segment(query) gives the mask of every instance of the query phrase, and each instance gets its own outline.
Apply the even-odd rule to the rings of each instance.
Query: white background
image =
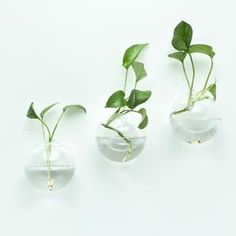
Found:
[[[86,0],[6,0],[0,0],[0,102],[1,106],[0,129],[0,188],[0,234],[5,236],[28,235],[109,236],[123,235],[150,236],[236,236],[236,198],[235,85],[235,53],[236,31],[235,24],[236,16],[234,0],[217,1],[209,0],[188,1],[126,0],[114,1],[102,0],[98,1]],[[174,27],[181,20],[186,20],[194,27],[194,43],[207,43],[213,46],[216,52],[214,73],[218,80],[218,106],[222,115],[221,127],[216,137],[206,144],[194,146],[180,142],[174,137],[168,121],[168,115],[177,93],[184,91],[184,82],[179,64],[168,58],[167,54],[173,51],[170,43]],[[145,63],[149,78],[140,83],[142,89],[150,89],[154,92],[152,98],[146,105],[150,118],[150,123],[146,131],[148,138],[144,151],[135,161],[124,165],[118,165],[107,162],[99,152],[94,138],[97,125],[105,114],[104,104],[111,93],[123,86],[124,71],[121,65],[124,49],[133,44],[150,42],[150,45],[142,54],[141,58]],[[57,136],[73,150],[76,156],[77,172],[70,184],[62,190],[54,193],[42,193],[33,188],[25,178],[23,170],[25,159],[32,146],[41,140],[39,124],[25,117],[30,101],[34,101],[38,110],[51,103],[59,101],[66,103],[81,103],[88,109],[87,115],[66,117],[62,123]],[[206,67],[202,60],[202,70]]]

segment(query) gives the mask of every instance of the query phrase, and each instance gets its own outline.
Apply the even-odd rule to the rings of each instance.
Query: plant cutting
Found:
[[[137,131],[137,133],[133,135],[139,136],[140,132],[136,129],[143,130],[148,124],[148,118],[146,109],[144,107],[140,108],[140,105],[145,103],[151,96],[151,90],[139,90],[138,86],[140,83],[147,75],[145,68],[143,63],[138,61],[137,59],[139,55],[142,51],[148,44],[135,44],[128,48],[125,52],[123,58],[123,66],[125,70],[124,84],[123,89],[118,90],[113,93],[108,99],[105,107],[107,108],[116,109],[112,114],[106,121],[101,123],[101,126],[110,131],[109,135],[115,135],[115,141],[113,138],[113,144],[107,142],[101,149],[105,155],[110,159],[114,161],[120,161],[124,162],[133,159],[138,153],[134,153],[135,150],[134,146],[137,146],[134,139],[140,137],[130,137],[131,134],[126,131],[132,127],[133,130]],[[125,119],[131,113],[139,116],[139,122],[136,127]],[[127,83],[130,82],[129,78],[129,74],[132,70],[135,75],[135,80],[133,83],[133,87],[131,91],[127,91]],[[118,158],[113,158],[110,156],[116,156],[116,151],[121,153]],[[115,152],[107,152],[103,149],[113,150]],[[98,137],[98,143],[99,145],[102,137]]]
[[[216,81],[210,82],[213,69],[215,52],[212,47],[206,44],[192,44],[193,30],[191,25],[183,21],[182,21],[175,27],[172,42],[172,46],[177,50],[168,56],[180,62],[183,72],[186,85],[188,92],[188,96],[185,103],[181,105],[178,109],[171,113],[170,117],[174,123],[172,124],[176,125],[180,118],[184,118],[181,125],[179,124],[176,126],[184,126],[183,122],[187,123],[189,127],[189,116],[191,113],[192,119],[196,122],[191,125],[195,127],[194,133],[200,132],[201,128],[204,129],[206,128],[206,120],[210,120],[213,122],[217,122],[218,118],[214,117],[213,113],[209,104],[212,104],[216,99]],[[201,89],[197,92],[196,85],[196,64],[192,55],[197,54],[206,55],[209,59],[209,70],[206,75],[205,80],[201,87]],[[206,132],[210,132],[209,137],[191,137],[186,140],[191,143],[200,143],[207,140],[214,134],[216,129],[216,125]],[[186,61],[188,60],[191,66],[191,73],[186,68]],[[205,112],[203,110],[207,110],[211,117],[204,116]],[[201,110],[202,114],[197,114],[196,110],[200,111]],[[201,107],[201,109],[196,109],[196,105],[197,106]],[[201,117],[202,122],[200,122],[199,117]],[[178,119],[178,115],[183,115],[181,116]],[[199,122],[199,126],[195,124]],[[189,128],[185,127],[187,131]],[[198,128],[196,129],[196,125]]]
[[[55,123],[51,128],[46,120],[46,116],[48,112],[58,104],[58,103],[51,104],[45,108],[38,114],[34,108],[34,103],[31,103],[28,110],[27,115],[29,119],[37,120],[40,124],[42,129],[42,134],[44,146],[32,154],[34,154],[29,161],[30,162],[25,169],[27,177],[37,186],[37,184],[39,188],[41,183],[44,189],[44,179],[46,175],[48,181],[47,185],[49,190],[52,190],[55,185],[58,189],[59,185],[64,185],[73,176],[74,167],[69,166],[70,162],[70,157],[68,153],[61,146],[54,142],[55,135],[59,125],[62,119],[66,113],[73,110],[77,111],[81,111],[86,113],[86,109],[82,106],[77,104],[72,105],[68,105],[63,108],[58,118]],[[54,180],[58,177],[58,183]]]

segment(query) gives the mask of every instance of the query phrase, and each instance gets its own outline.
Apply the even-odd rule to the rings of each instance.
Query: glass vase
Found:
[[[99,124],[97,130],[96,135],[96,139],[98,147],[102,154],[109,160],[115,162],[121,162],[119,163],[131,161],[139,155],[143,149],[145,145],[146,137],[143,131],[138,128],[138,118],[136,114],[127,114],[120,117],[111,122],[107,128],[105,124],[107,120],[105,120]]]
[[[173,129],[175,133],[180,139],[185,141],[191,144],[198,144],[203,143],[213,138],[217,131],[219,124],[220,118],[218,113],[216,103],[214,99],[208,98],[203,99],[193,103],[190,109],[186,109],[186,99],[182,99],[178,100],[178,102],[174,107],[174,112],[171,113],[170,118],[170,122]]]
[[[59,142],[53,141],[50,143],[45,145],[37,146],[31,153],[25,165],[24,171],[26,176],[33,186],[41,190],[57,190],[63,188],[71,179],[74,174],[75,169],[75,165],[73,156],[63,144]]]

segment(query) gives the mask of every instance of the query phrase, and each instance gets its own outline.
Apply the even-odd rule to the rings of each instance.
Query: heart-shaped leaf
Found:
[[[171,58],[173,58],[180,61],[181,62],[183,62],[186,57],[186,53],[184,52],[177,52],[167,55]]]
[[[147,75],[146,70],[145,72],[144,64],[139,62],[134,61],[132,64],[132,66],[136,76],[136,80],[137,82],[146,77]]]
[[[128,48],[125,52],[123,59],[123,67],[127,69],[128,71],[128,69],[136,59],[140,53],[148,44],[136,44]]]
[[[115,92],[109,97],[109,98],[106,104],[106,107],[109,108],[116,108],[124,106],[126,104],[125,95],[124,91],[120,90],[119,90]]]
[[[172,44],[174,48],[180,51],[184,51],[187,52],[190,46],[192,39],[192,35],[193,33],[191,25],[183,21],[181,21],[176,27],[174,31],[173,39],[172,40]]]
[[[33,101],[30,105],[30,106],[27,113],[27,117],[31,119],[39,119],[40,120],[39,116],[37,114],[34,109],[34,105]]]
[[[191,45],[189,49],[189,52],[192,53],[202,53],[207,55],[212,58],[214,57],[215,53],[213,50],[213,48],[211,46],[203,44],[193,44],[195,45]]]
[[[131,93],[128,100],[127,105],[130,109],[133,109],[139,105],[147,101],[151,96],[151,92],[150,90],[142,91],[134,89],[131,92]]]
[[[46,108],[41,111],[40,116],[42,119],[43,119],[46,113],[52,108],[59,103],[55,103],[53,104],[52,104],[46,107]]]
[[[85,106],[84,108],[82,105],[76,104],[71,104],[73,105],[68,105],[63,108],[63,112],[65,112],[70,109],[77,109],[82,110],[85,114],[86,112]]]
[[[146,109],[144,108],[140,109],[138,112],[141,114],[142,118],[142,119],[138,127],[138,128],[143,129],[147,126],[148,122],[148,117],[146,113]]]

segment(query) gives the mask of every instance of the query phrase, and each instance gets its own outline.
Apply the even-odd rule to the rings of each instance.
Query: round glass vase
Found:
[[[99,124],[97,130],[96,135],[96,139],[98,147],[101,152],[105,157],[107,159],[111,161],[121,163],[130,161],[136,158],[140,154],[143,149],[145,145],[146,137],[143,130],[138,128],[139,121],[140,117],[136,114],[129,113],[114,120],[107,126],[106,125],[107,120],[105,120]]]
[[[217,106],[216,108],[216,103],[213,99],[209,98],[204,99],[196,102],[192,105],[191,109],[184,110],[186,107],[186,99],[182,99],[178,100],[178,102],[174,107],[174,112],[171,113],[170,118],[170,122],[173,129],[176,135],[182,140],[187,142],[191,144],[199,144],[208,141],[214,137],[218,128],[220,119],[218,115]]]
[[[63,144],[59,142],[53,141],[51,143],[36,147],[31,153],[25,165],[24,170],[26,176],[33,186],[41,190],[47,191],[48,190],[57,190],[62,188],[70,181],[74,174],[75,169],[75,165],[73,156]]]

